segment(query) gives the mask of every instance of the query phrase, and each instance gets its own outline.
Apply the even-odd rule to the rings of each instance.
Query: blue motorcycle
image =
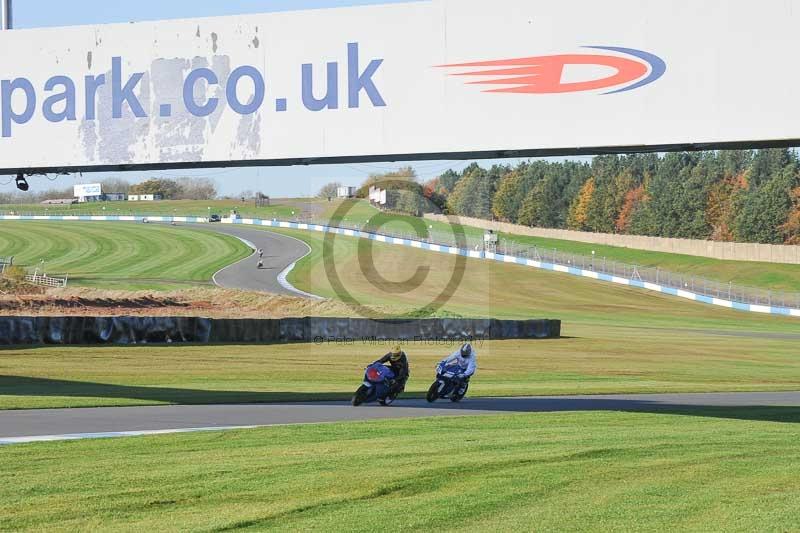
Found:
[[[454,360],[448,364],[442,362],[437,365],[437,373],[436,380],[429,389],[426,398],[429,403],[432,403],[439,399],[444,399],[448,398],[455,403],[459,402],[465,397],[469,384],[464,382],[464,378],[461,375],[461,369]]]
[[[363,404],[377,402],[384,406],[389,406],[397,399],[398,393],[391,393],[391,384],[395,377],[394,373],[389,367],[377,363],[367,367],[363,383],[355,393],[352,399],[352,406],[359,406]]]

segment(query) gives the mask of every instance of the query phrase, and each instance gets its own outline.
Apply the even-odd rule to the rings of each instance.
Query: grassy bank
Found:
[[[0,349],[0,409],[95,406],[238,403],[347,399],[359,385],[365,366],[387,351],[389,346],[359,342],[345,345],[213,346],[51,347]],[[800,390],[800,361],[796,355],[797,337],[723,336],[699,329],[671,330],[596,327],[565,323],[565,339],[541,341],[493,341],[476,343],[480,369],[469,394],[476,396],[517,396],[551,394],[630,393]],[[433,364],[454,349],[455,345],[407,344],[412,373],[407,389],[408,395],[420,397],[434,379]]]
[[[236,432],[0,447],[0,465],[8,482],[0,485],[0,528],[59,531],[92,530],[220,531],[238,529],[297,531],[370,531],[390,525],[393,530],[484,531],[610,531],[655,531],[659,530],[718,531],[793,531],[800,519],[800,453],[797,446],[799,410],[754,408],[749,410],[710,410],[702,413],[638,414],[608,412],[516,415],[285,427]]]
[[[46,273],[68,273],[72,285],[128,289],[172,289],[199,283],[210,283],[213,275],[216,271],[249,255],[250,251],[241,241],[229,236],[176,227],[127,223],[79,222],[60,223],[32,221],[1,221],[0,226],[0,256],[14,256],[16,264],[34,266],[43,261]]]
[[[439,312],[447,316],[515,318],[546,317],[560,318],[569,324],[622,325],[633,327],[706,327],[718,329],[739,329],[796,331],[798,320],[740,312],[693,302],[640,289],[622,287],[608,283],[516,265],[475,259],[460,261],[453,256],[345,237],[335,236],[332,257],[338,277],[352,299],[369,306],[382,306],[395,309],[398,314],[410,313],[436,300],[454,276],[461,279],[454,289],[446,292],[449,297]],[[323,236],[315,233],[280,230],[308,243],[312,248],[312,254],[300,261],[288,278],[291,283],[301,289],[330,298],[342,298],[330,279],[323,258]],[[425,281],[418,284],[413,277],[420,268]]]

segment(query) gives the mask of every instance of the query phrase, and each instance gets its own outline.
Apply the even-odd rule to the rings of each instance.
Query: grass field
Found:
[[[556,249],[562,252],[591,257],[592,251],[596,252],[596,257],[646,267],[658,267],[666,271],[705,278],[726,283],[731,281],[739,285],[783,291],[800,292],[800,265],[736,261],[726,261],[686,255],[654,252],[552,239],[502,234],[500,235],[527,246],[537,246],[546,254],[546,250]]]
[[[508,242],[527,247],[538,247],[543,255],[556,248],[559,252],[591,257],[593,250],[598,261],[603,259],[646,267],[657,267],[673,273],[689,275],[725,283],[732,282],[739,285],[782,291],[800,292],[800,265],[734,261],[727,261],[693,256],[637,250],[626,248],[501,233],[500,238]],[[347,222],[362,224],[371,219],[373,224],[385,230],[409,234],[429,235],[433,237],[452,239],[453,229],[447,224],[438,221],[422,220],[415,217],[392,214],[383,214],[363,201],[352,201],[345,204]],[[465,235],[473,239],[480,239],[484,232],[478,228],[464,226]],[[341,206],[341,202],[325,210],[325,217],[329,217]]]
[[[440,240],[453,238],[453,230],[448,224],[403,215],[382,213],[363,200],[325,202],[317,199],[288,200],[286,205],[276,205],[256,209],[252,204],[229,200],[199,201],[125,202],[105,202],[67,206],[13,205],[0,205],[0,213],[11,211],[34,214],[117,214],[184,215],[205,216],[210,213],[227,214],[232,209],[237,209],[243,217],[291,220],[305,211],[314,212],[312,220],[318,223],[328,222],[337,212],[341,213],[340,223],[347,225],[367,225],[375,231],[427,236]],[[800,266],[753,262],[727,261],[692,256],[636,250],[625,248],[507,234],[500,234],[507,242],[527,247],[537,246],[544,252],[555,249],[561,252],[591,257],[593,250],[598,260],[616,261],[647,267],[657,267],[673,273],[695,276],[721,282],[777,291],[800,292]],[[466,226],[462,229],[470,239],[480,239],[484,233],[482,229]]]
[[[6,482],[0,485],[0,529],[64,531],[89,530],[217,531],[240,530],[318,531],[513,531],[793,531],[800,522],[800,411],[775,409],[713,410],[692,414],[571,413],[495,416],[284,427],[237,432],[25,445],[0,448],[0,463]]]
[[[97,202],[67,205],[13,204],[0,205],[0,214],[8,214],[12,212],[17,214],[54,215],[129,215],[180,216],[194,216],[205,217],[211,214],[229,215],[231,210],[235,209],[243,216],[269,219],[274,218],[289,219],[298,209],[288,205],[272,205],[268,207],[256,208],[253,201],[242,202],[237,200],[206,200],[202,201],[190,200],[177,200],[173,201],[139,202]]]
[[[338,236],[334,240],[333,257],[341,282],[355,300],[366,304],[394,308],[400,316],[436,299],[455,272],[463,273],[463,279],[439,314],[453,316],[514,318],[549,317],[563,318],[568,324],[621,325],[632,327],[709,327],[719,329],[742,329],[796,331],[798,320],[739,312],[693,302],[640,289],[622,287],[603,282],[521,266],[474,259],[466,260],[466,265],[459,268],[454,256]],[[299,288],[327,297],[338,298],[326,272],[322,259],[323,235],[291,230],[279,230],[305,241],[312,247],[312,253],[300,262],[289,276],[289,281]],[[429,268],[426,281],[417,288],[415,283],[402,284],[419,268]],[[373,267],[359,263],[359,246],[372,246]],[[370,257],[370,252],[362,250],[362,259]],[[382,282],[375,273],[387,280]]]
[[[52,274],[68,274],[73,285],[131,289],[174,289],[188,284],[209,283],[216,271],[249,255],[250,251],[242,242],[232,237],[177,227],[128,223],[74,222],[70,223],[1,221],[0,226],[0,256],[14,256],[16,264],[33,267],[43,260],[46,272]]]
[[[450,315],[563,319],[563,339],[542,341],[495,341],[479,344],[480,370],[470,394],[482,396],[589,393],[790,390],[800,389],[800,361],[797,357],[797,320],[737,312],[637,290],[516,266],[471,260],[461,285],[440,313]],[[347,398],[358,384],[364,366],[388,350],[387,346],[356,343],[351,345],[318,345],[198,347],[55,347],[0,350],[0,409],[188,403],[265,402]],[[375,262],[389,279],[404,279],[417,265],[436,261],[431,280],[411,293],[388,295],[383,288],[372,286],[353,259],[357,240],[337,237],[336,254],[351,257],[338,263],[340,275],[350,291],[365,301],[381,305],[399,315],[410,312],[440,290],[452,257],[384,245],[376,245]],[[433,379],[433,363],[455,347],[411,343],[407,348],[413,364],[408,393],[419,396]],[[334,296],[318,258],[320,244],[311,233],[291,232],[313,244],[312,261],[299,264],[292,281],[300,288]],[[323,369],[311,381],[298,366]]]
[[[188,530],[373,531],[377,529],[432,531],[649,531],[672,530],[713,531],[794,530],[800,522],[800,408],[681,409],[663,412],[541,413],[266,428],[249,431],[23,445],[0,447],[0,530]],[[470,260],[463,270],[463,279],[439,315],[563,319],[562,340],[478,342],[479,368],[470,396],[562,394],[800,390],[797,320],[730,311],[638,290],[517,266]],[[386,345],[354,344],[239,346],[46,347],[0,349],[0,409],[294,401],[348,398],[360,382],[364,366],[386,351]],[[166,284],[208,275],[213,260],[235,261],[239,241],[183,228],[94,223],[62,225],[0,222],[0,255],[65,257],[83,269],[82,283],[117,283],[92,274],[125,268],[129,286],[154,274]],[[369,281],[356,251],[368,242],[337,236],[334,259],[343,284],[360,301],[400,315],[412,315],[439,293],[455,267],[455,257],[375,243],[373,271],[386,279]],[[284,231],[311,244],[313,253],[296,268],[289,280],[301,289],[337,298],[321,262],[322,236],[306,232]],[[455,346],[407,344],[412,366],[407,395],[420,396],[433,379],[433,364]],[[419,267],[430,267],[427,280],[415,290],[402,283]]]
[[[60,347],[0,349],[0,409],[170,404],[252,403],[286,401],[348,399],[359,384],[365,366],[389,350],[387,345],[356,343],[346,345],[200,346]],[[472,396],[506,396],[564,394],[799,390],[800,386],[800,363],[796,349],[799,336],[722,336],[701,328],[677,330],[596,327],[566,322],[564,339],[540,341],[492,341],[475,343],[479,354],[479,372],[469,391]],[[434,364],[456,346],[413,343],[406,345],[412,367],[407,395],[420,397],[434,379]],[[309,379],[307,369],[317,369]]]

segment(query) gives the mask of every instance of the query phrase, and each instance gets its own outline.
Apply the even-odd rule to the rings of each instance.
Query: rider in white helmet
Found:
[[[460,396],[464,396],[468,388],[470,379],[475,373],[477,369],[477,363],[476,361],[477,353],[470,343],[466,343],[442,361],[445,363],[456,362],[460,370],[456,377],[462,382],[457,393]]]

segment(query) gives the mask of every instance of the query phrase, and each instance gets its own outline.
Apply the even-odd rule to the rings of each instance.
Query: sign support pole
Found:
[[[0,0],[0,30],[9,30],[13,28],[12,21],[12,0]]]

